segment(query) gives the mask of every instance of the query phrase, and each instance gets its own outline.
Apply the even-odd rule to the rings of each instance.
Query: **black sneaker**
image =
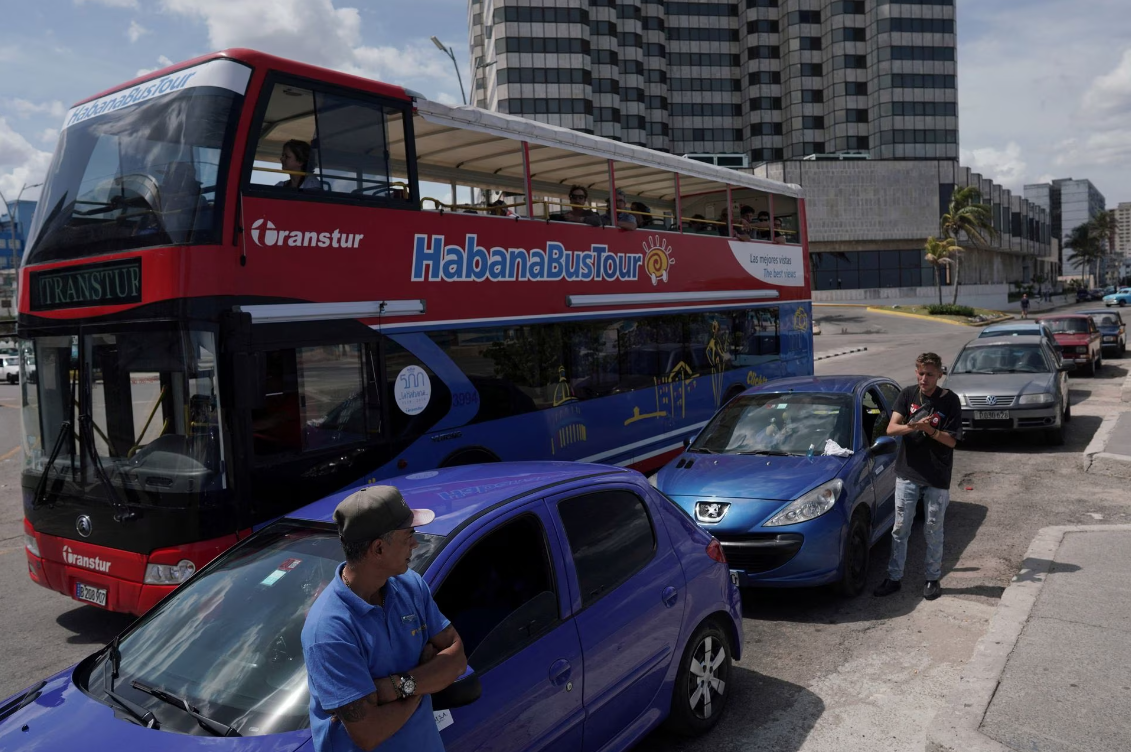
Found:
[[[885,578],[873,592],[874,597],[885,597],[897,592],[901,589],[901,582],[898,580],[893,580]]]
[[[938,580],[927,580],[925,586],[923,596],[926,600],[934,600],[940,597],[941,593],[941,588]]]

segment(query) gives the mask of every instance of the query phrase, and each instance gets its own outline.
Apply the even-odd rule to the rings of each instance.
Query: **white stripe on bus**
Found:
[[[708,420],[650,438],[580,459],[579,462],[600,462],[610,457],[642,447],[653,445],[657,442],[692,431],[699,429],[707,425]],[[633,462],[650,457],[673,448],[669,446],[665,449],[654,452],[645,457],[633,458]]]

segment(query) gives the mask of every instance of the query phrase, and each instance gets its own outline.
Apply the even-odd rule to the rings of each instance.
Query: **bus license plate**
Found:
[[[739,586],[739,577],[737,572],[732,571],[728,574],[730,574],[730,578],[733,585],[737,587]]]
[[[1005,420],[1009,419],[1009,411],[976,411],[975,416],[975,420]]]
[[[75,595],[76,599],[92,603],[104,607],[107,605],[107,600],[108,590],[103,588],[97,588],[80,583],[76,583],[76,590]]]

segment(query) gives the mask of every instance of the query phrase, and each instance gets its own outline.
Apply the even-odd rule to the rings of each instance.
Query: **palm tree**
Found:
[[[1089,221],[1074,228],[1065,241],[1064,247],[1074,252],[1066,259],[1072,266],[1081,270],[1081,286],[1085,286],[1085,278],[1092,263],[1102,255],[1103,249],[1094,227]]]
[[[1099,251],[1097,258],[1101,259],[1114,250],[1114,238],[1117,224],[1114,212],[1108,211],[1103,211],[1089,221],[1092,233],[1096,239]],[[1107,283],[1106,279],[1096,281],[1101,285]]]
[[[947,211],[940,220],[940,228],[944,236],[958,241],[962,234],[976,246],[985,245],[987,236],[992,237],[998,235],[992,223],[992,211],[989,205],[981,203],[981,194],[978,188],[971,186],[958,188],[953,192]],[[954,264],[954,291],[953,302],[957,304],[958,288],[958,265],[956,260]]]
[[[939,238],[929,237],[925,245],[925,259],[933,268],[938,294],[939,305],[942,305],[941,272],[941,267],[947,265],[954,265],[960,249],[953,239],[946,237]]]

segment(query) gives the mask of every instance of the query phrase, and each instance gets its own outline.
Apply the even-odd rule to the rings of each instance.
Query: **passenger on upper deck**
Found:
[[[626,195],[623,190],[617,189],[615,198],[616,218],[615,225],[621,229],[628,230],[633,230],[637,229],[637,222],[634,216],[626,212],[627,204]],[[609,209],[601,218],[603,224],[608,225],[613,224],[612,216],[613,212],[611,201]]]
[[[570,211],[550,215],[553,220],[587,224],[593,226],[600,226],[601,220],[595,211],[587,208],[588,198],[588,192],[584,186],[575,185],[569,190]]]
[[[289,173],[288,178],[277,183],[276,187],[287,187],[299,190],[306,190],[321,191],[323,187],[321,182],[310,170],[311,145],[304,141],[294,139],[286,142],[283,146],[280,160],[282,169]]]
[[[637,223],[638,227],[645,227],[660,224],[652,214],[650,208],[641,202],[632,202],[630,208]]]
[[[698,214],[693,215],[687,229],[689,232],[696,233],[710,233],[711,229],[703,214]]]

